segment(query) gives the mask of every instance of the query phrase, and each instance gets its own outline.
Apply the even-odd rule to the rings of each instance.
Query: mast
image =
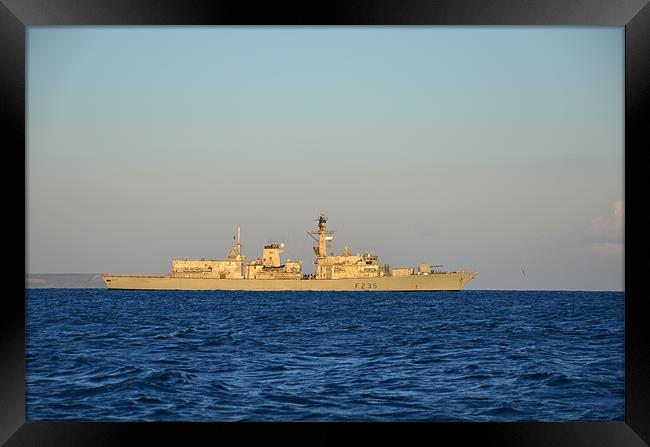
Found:
[[[327,218],[325,214],[321,213],[318,220],[318,227],[317,231],[307,232],[319,245],[313,247],[315,253],[318,259],[327,257],[327,252],[328,242],[330,245],[332,240],[334,231],[330,230],[328,232],[326,222],[327,222]],[[315,236],[316,235],[320,236],[317,240]]]
[[[325,252],[327,251],[326,236],[327,235],[326,228],[327,217],[321,212],[319,219],[318,225],[319,233],[319,238],[318,257],[326,257],[327,253]]]
[[[241,251],[240,232],[240,227],[238,224],[237,231],[237,253],[238,259],[241,259]]]

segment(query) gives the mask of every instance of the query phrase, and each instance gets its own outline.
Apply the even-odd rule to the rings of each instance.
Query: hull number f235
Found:
[[[365,283],[361,282],[363,283],[355,283],[355,289],[377,289],[377,283]]]

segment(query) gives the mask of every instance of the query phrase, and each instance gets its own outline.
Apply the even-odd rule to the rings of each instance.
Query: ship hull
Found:
[[[105,275],[101,276],[109,289],[130,290],[229,290],[252,291],[459,291],[477,274],[473,272],[447,272],[445,273],[434,273],[427,275],[393,276],[357,279],[308,279],[292,280],[270,279],[266,280],[258,279],[221,279],[179,278],[168,276]]]

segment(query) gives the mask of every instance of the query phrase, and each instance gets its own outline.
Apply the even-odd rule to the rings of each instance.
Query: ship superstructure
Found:
[[[242,253],[241,232],[237,227],[236,245],[232,247],[226,259],[211,260],[205,259],[173,259],[171,272],[166,275],[101,275],[110,289],[232,290],[420,290],[460,290],[470,280],[476,276],[476,272],[465,271],[447,272],[434,270],[429,264],[419,264],[417,271],[411,267],[391,269],[388,265],[380,262],[378,257],[371,252],[351,254],[349,246],[345,246],[340,255],[330,254],[334,232],[327,229],[327,215],[320,213],[317,229],[308,233],[318,244],[313,247],[315,255],[315,274],[302,273],[302,262],[289,259],[283,264],[281,258],[285,243],[272,243],[264,246],[261,257],[249,262]]]
[[[348,246],[345,246],[341,255],[328,254],[328,249],[331,245],[333,237],[333,231],[327,231],[327,218],[325,214],[321,214],[318,221],[318,230],[309,234],[318,236],[318,245],[313,248],[316,255],[315,263],[316,267],[315,279],[339,279],[362,278],[374,278],[391,274],[385,265],[381,267],[377,257],[371,253],[352,255]]]

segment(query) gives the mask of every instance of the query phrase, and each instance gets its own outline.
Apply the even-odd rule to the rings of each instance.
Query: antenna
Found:
[[[237,255],[240,256],[241,256],[241,242],[240,231],[240,227],[238,224],[237,229]]]

